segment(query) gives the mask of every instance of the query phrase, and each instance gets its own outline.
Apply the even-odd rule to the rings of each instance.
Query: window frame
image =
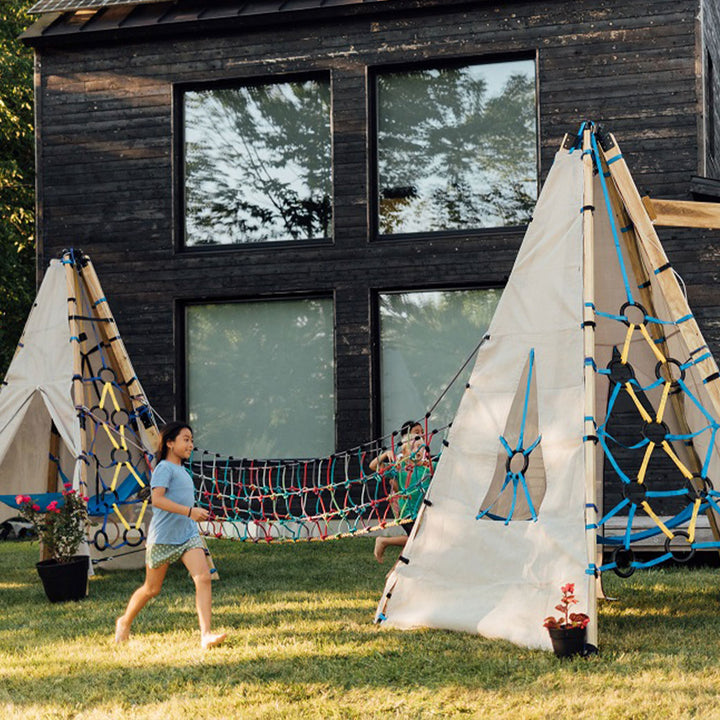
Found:
[[[267,303],[312,300],[329,300],[332,308],[332,330],[331,334],[333,373],[332,390],[333,394],[332,413],[333,439],[333,449],[328,455],[337,453],[338,441],[338,370],[336,326],[337,302],[334,292],[305,292],[301,293],[289,293],[247,297],[179,298],[175,300],[174,309],[175,343],[176,350],[175,365],[176,391],[175,395],[178,399],[179,418],[188,418],[190,410],[187,366],[188,344],[187,330],[188,332],[187,311],[189,307],[201,305],[230,305]],[[277,458],[258,458],[262,459],[279,459]],[[284,459],[298,459],[289,457]]]
[[[415,71],[466,67],[473,65],[487,65],[496,63],[529,60],[533,61],[535,70],[535,109],[536,180],[538,197],[541,186],[541,139],[540,116],[539,59],[538,50],[516,52],[458,56],[413,62],[379,64],[368,66],[367,100],[368,105],[368,205],[370,241],[381,243],[391,241],[444,239],[487,236],[507,231],[516,232],[527,227],[527,225],[508,225],[454,230],[424,231],[408,233],[381,234],[379,228],[380,224],[379,211],[378,132],[380,111],[377,89],[377,78],[382,75],[407,73]]]
[[[172,205],[174,216],[172,223],[174,253],[184,255],[266,251],[271,248],[332,247],[335,243],[335,198],[333,98],[333,85],[331,69],[301,72],[279,73],[264,75],[237,76],[201,81],[172,83],[172,157],[171,162],[172,184]],[[290,83],[308,81],[327,82],[330,98],[329,114],[330,136],[330,171],[332,216],[330,225],[331,236],[320,239],[287,239],[272,241],[187,246],[185,187],[185,122],[184,99],[186,93]]]
[[[716,159],[716,124],[715,95],[715,80],[716,72],[712,54],[709,48],[706,48],[705,67],[705,108],[706,118],[705,122],[706,126],[706,165],[708,159],[712,164]]]

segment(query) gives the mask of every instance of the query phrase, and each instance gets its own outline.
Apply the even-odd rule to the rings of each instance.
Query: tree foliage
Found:
[[[305,81],[191,92],[185,94],[185,161],[187,242],[192,245],[222,244],[325,237],[330,234],[331,208],[330,88],[327,82]]]
[[[377,77],[378,109],[378,130],[379,230],[383,234],[436,231],[523,224],[529,220],[537,189],[535,81],[531,62],[517,62],[383,74]]]
[[[33,53],[18,40],[19,34],[33,22],[27,11],[32,4],[31,0],[2,0],[0,6],[0,290],[0,373],[4,374],[11,359],[34,296],[34,171],[33,106]]]

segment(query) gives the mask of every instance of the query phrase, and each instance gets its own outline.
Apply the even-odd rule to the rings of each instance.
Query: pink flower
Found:
[[[54,500],[48,504],[47,509],[49,511],[55,511],[57,508],[57,502],[58,501]]]
[[[15,499],[15,502],[19,505],[20,505],[31,502],[31,498],[30,496],[18,494]]]
[[[569,583],[562,587],[561,588],[561,592],[564,594],[573,594],[574,592],[574,583]]]
[[[41,509],[39,505],[37,504],[33,504],[32,506],[32,510],[39,512]]]
[[[72,488],[72,483],[67,482],[69,483],[64,483],[64,487],[66,490]]]
[[[85,502],[87,502],[89,501],[89,497],[87,496],[82,496],[82,500]]]

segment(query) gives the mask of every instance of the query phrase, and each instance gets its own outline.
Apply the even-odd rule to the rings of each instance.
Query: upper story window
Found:
[[[330,237],[332,224],[331,142],[330,137],[330,87],[327,79],[308,80],[184,91],[183,96],[184,161],[184,238],[188,247],[325,239]]]
[[[535,63],[532,59],[377,74],[376,81],[377,120],[377,191],[378,231],[380,235],[463,230],[524,224],[528,222],[537,197],[537,144]]]

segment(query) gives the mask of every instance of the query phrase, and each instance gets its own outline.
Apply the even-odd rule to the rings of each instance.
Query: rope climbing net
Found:
[[[699,541],[697,530],[699,515],[707,510],[720,512],[720,495],[709,478],[711,460],[717,453],[715,441],[720,424],[701,395],[703,386],[718,379],[717,372],[706,377],[698,376],[698,366],[712,356],[706,344],[689,350],[681,337],[680,326],[692,320],[692,313],[673,319],[662,301],[656,304],[651,279],[673,270],[669,262],[653,268],[647,255],[639,253],[635,228],[623,211],[614,210],[610,165],[623,157],[619,154],[609,159],[602,158],[594,130],[590,148],[582,152],[590,154],[601,185],[623,286],[624,302],[617,310],[588,303],[598,324],[592,326],[597,337],[602,330],[615,337],[624,335],[624,340],[612,347],[612,357],[606,367],[599,367],[592,357],[585,358],[585,365],[592,367],[599,382],[607,382],[608,400],[603,422],[586,416],[596,431],[583,440],[600,444],[609,467],[605,473],[620,482],[619,499],[587,529],[598,531],[598,541],[612,549],[608,562],[598,567],[591,565],[589,572],[610,570],[627,578],[637,569],[650,567],[672,559],[687,563],[698,549],[720,548],[720,541]],[[643,562],[636,553],[637,543],[662,535],[666,536],[659,554]],[[619,239],[622,235],[637,284],[633,287]],[[651,527],[638,530],[638,511],[642,511],[652,523]],[[612,518],[623,529],[615,535],[609,526]],[[649,357],[654,363],[654,378],[646,371]],[[692,431],[687,420],[690,410],[696,419]],[[679,359],[671,355],[671,346],[683,352]],[[573,149],[579,148],[582,126]]]
[[[187,468],[194,480],[198,504],[210,510],[210,519],[200,527],[206,535],[259,542],[321,540],[364,533],[413,521],[435,468],[431,448],[439,446],[448,428],[429,429],[435,408],[477,352],[481,341],[419,424],[423,428],[411,446],[398,432],[347,451],[322,458],[296,460],[264,460],[240,459],[195,449]],[[66,251],[61,261],[68,271],[71,341],[76,346],[78,361],[74,378],[76,407],[82,430],[82,477],[90,516],[96,521],[89,538],[100,552],[142,545],[143,540],[153,456],[151,450],[161,418],[151,408],[130,365],[118,362],[124,351],[117,329],[88,258],[79,252]],[[69,482],[76,458],[61,457],[59,440],[50,456],[61,482]],[[372,462],[381,454],[386,460],[378,465]],[[53,493],[47,493],[45,503],[55,498]]]
[[[80,422],[83,450],[80,459],[84,467],[81,478],[88,501],[88,514],[101,522],[91,528],[91,540],[99,551],[140,546],[145,538],[143,521],[149,501],[149,482],[152,456],[142,436],[143,429],[154,428],[154,417],[136,378],[123,375],[116,360],[116,347],[122,343],[114,320],[101,293],[88,258],[80,252],[68,249],[60,260],[68,273],[70,340],[76,346],[78,361],[74,377],[76,409]],[[70,482],[67,474],[71,465],[59,450],[59,442],[51,442],[50,460],[55,463],[58,476],[64,482]]]
[[[291,542],[306,540],[322,540],[366,533],[379,529],[407,523],[414,519],[433,472],[434,463],[429,454],[435,439],[441,437],[447,428],[429,431],[426,417],[424,432],[414,438],[413,450],[404,454],[402,448],[408,441],[395,433],[381,440],[324,458],[301,460],[257,460],[226,458],[201,450],[195,450],[188,466],[194,478],[199,504],[211,511],[210,520],[201,525],[205,534],[246,541]],[[389,455],[387,462],[371,469],[371,462],[383,454]]]

